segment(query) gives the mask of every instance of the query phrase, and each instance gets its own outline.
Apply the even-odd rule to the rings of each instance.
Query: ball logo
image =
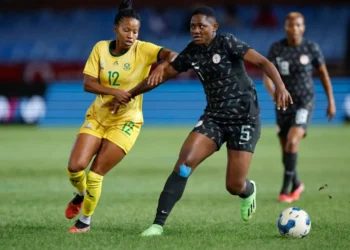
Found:
[[[221,59],[221,56],[218,54],[214,54],[212,58],[213,62],[216,64],[220,63]]]
[[[310,60],[308,56],[306,55],[302,55],[301,54],[300,59],[301,64],[306,65],[310,62]]]

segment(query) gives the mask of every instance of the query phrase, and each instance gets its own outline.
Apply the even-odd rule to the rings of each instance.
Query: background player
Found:
[[[137,40],[140,24],[140,15],[131,8],[131,1],[123,0],[115,19],[116,41],[102,41],[96,44],[86,64],[84,71],[85,76],[84,83],[84,90],[98,95],[86,114],[86,120],[80,130],[70,156],[68,167],[68,174],[70,182],[79,192],[69,204],[66,210],[66,217],[72,219],[78,214],[83,204],[82,215],[69,232],[85,232],[89,230],[91,218],[99,199],[104,175],[123,159],[133,146],[139,134],[143,122],[142,109],[142,95],[129,102],[131,95],[124,89],[130,89],[148,76],[152,64],[159,60],[171,61],[177,54],[150,43],[143,42]],[[126,103],[120,110],[118,114],[111,114],[108,109],[101,106],[113,97],[121,103]],[[86,177],[85,170],[95,154],[91,169]],[[162,73],[162,68],[165,64],[158,68],[158,73]]]
[[[251,63],[259,67],[276,82],[276,100],[278,108],[286,109],[292,101],[274,65],[246,44],[238,40],[232,34],[220,35],[215,34],[218,28],[214,10],[208,7],[200,7],[193,12],[190,27],[193,40],[165,70],[164,78],[152,76],[130,91],[133,97],[154,88],[159,82],[163,82],[191,68],[195,70],[203,84],[207,100],[207,106],[198,123],[183,144],[178,160],[173,171],[167,180],[159,199],[156,217],[152,226],[142,233],[143,236],[161,235],[163,231],[163,226],[174,205],[182,197],[188,178],[200,163],[215,152],[219,150],[223,143],[227,142],[227,152],[228,158],[226,178],[226,190],[233,195],[237,195],[242,198],[241,209],[241,216],[244,221],[250,220],[255,212],[256,208],[256,184],[246,178],[254,150],[260,135],[261,126],[259,113],[260,113],[255,87],[252,80],[247,75],[243,61]]]
[[[321,50],[316,43],[303,39],[305,28],[303,15],[297,12],[293,12],[287,15],[285,22],[285,29],[287,38],[273,44],[270,49],[268,59],[276,65],[285,84],[293,99],[294,104],[288,110],[276,110],[277,117],[278,133],[283,154],[284,174],[284,178],[282,188],[278,200],[288,203],[298,199],[304,189],[304,185],[298,180],[296,169],[299,144],[306,133],[307,126],[310,121],[314,103],[314,87],[312,77],[313,67],[317,69],[328,99],[327,115],[330,121],[334,117],[336,110],[331,83]],[[274,92],[273,82],[265,73],[264,78],[264,83],[269,93],[273,96]],[[289,187],[292,182],[291,193]]]

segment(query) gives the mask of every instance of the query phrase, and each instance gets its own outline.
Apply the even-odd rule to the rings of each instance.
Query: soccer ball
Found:
[[[288,236],[298,238],[302,238],[306,237],[309,233],[311,228],[311,221],[309,215],[303,210],[299,208],[293,207],[283,210],[278,219],[278,223],[277,223],[279,231],[282,236]]]

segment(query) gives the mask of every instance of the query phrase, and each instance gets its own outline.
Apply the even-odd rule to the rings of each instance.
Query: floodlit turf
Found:
[[[177,157],[180,147],[190,128],[163,128],[159,129],[145,126],[136,145],[126,159],[105,178],[100,203],[94,215],[91,232],[83,235],[71,235],[66,232],[74,222],[64,218],[64,211],[67,203],[73,196],[74,190],[67,179],[65,171],[68,158],[77,129],[8,127],[2,126],[0,130],[0,249],[177,249],[318,249],[350,249],[350,127],[311,127],[307,139],[303,141],[299,161],[299,173],[307,188],[301,200],[294,204],[308,211],[312,221],[311,233],[307,238],[299,240],[291,240],[280,237],[276,225],[279,212],[291,205],[281,204],[276,201],[282,178],[282,169],[277,138],[273,127],[265,127],[255,155],[249,176],[258,183],[257,214],[249,224],[240,220],[239,199],[228,194],[225,189],[225,179],[226,157],[225,147],[201,165],[190,179],[183,198],[174,209],[166,224],[164,236],[153,238],[142,238],[138,235],[153,221],[158,197]],[[326,189],[318,191],[325,184],[329,185]]]

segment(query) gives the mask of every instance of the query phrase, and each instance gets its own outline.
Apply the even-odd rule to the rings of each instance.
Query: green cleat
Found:
[[[156,224],[152,224],[150,227],[143,232],[142,231],[141,236],[158,236],[162,235],[163,231],[163,227],[160,225]]]
[[[250,181],[253,185],[254,186],[254,190],[253,194],[248,197],[249,198],[242,199],[241,208],[241,216],[244,221],[249,221],[253,216],[256,211],[256,206],[257,208],[256,201],[256,196],[257,190],[256,185],[254,181]]]

